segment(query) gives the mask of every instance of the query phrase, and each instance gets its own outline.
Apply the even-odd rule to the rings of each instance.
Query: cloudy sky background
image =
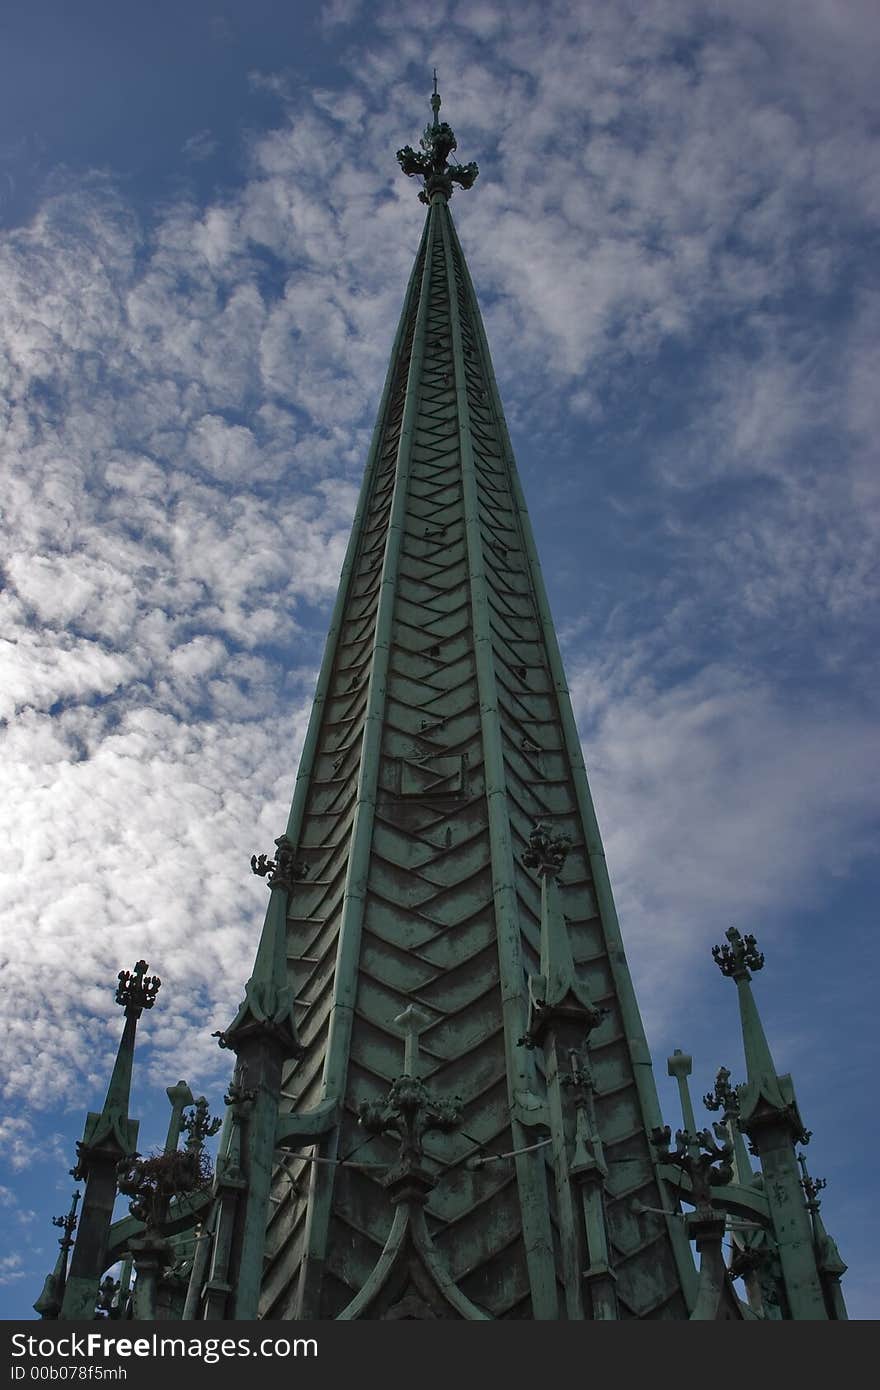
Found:
[[[0,1316],[27,1316],[57,1249],[49,1217],[66,1209],[84,1110],[100,1106],[122,1021],[112,997],[116,972],[144,955],[165,981],[156,1008],[142,1019],[133,1108],[145,1150],[165,1137],[165,1088],[182,1076],[220,1112],[228,1062],[209,1035],[230,1021],[249,972],[267,894],[247,865],[282,829],[387,357],[425,211],[393,157],[424,125],[433,64],[463,161],[477,159],[481,178],[452,204],[480,299],[566,660],[623,927],[668,1121],[680,1123],[664,1060],[675,1045],[693,1053],[695,1098],[724,1063],[743,1076],[735,994],[708,953],[729,924],[757,933],[768,962],[755,987],[779,1070],[792,1070],[812,1140],[810,1166],[829,1181],[822,1210],[846,1260],[851,1316],[879,1315],[874,1188],[877,940],[877,561],[880,298],[878,262],[880,12],[872,0],[694,0],[399,4],[96,0],[10,0],[0,21],[0,495],[3,531],[0,591],[2,1048]]]

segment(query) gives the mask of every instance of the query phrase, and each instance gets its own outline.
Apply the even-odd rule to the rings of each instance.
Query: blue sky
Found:
[[[115,973],[144,955],[166,983],[142,1025],[133,1107],[145,1149],[164,1138],[167,1087],[183,1076],[220,1111],[227,1063],[209,1035],[229,1022],[250,968],[266,894],[247,864],[283,827],[316,671],[392,336],[425,211],[393,157],[424,125],[434,64],[462,160],[477,159],[481,178],[452,208],[478,289],[562,644],[623,926],[668,1121],[680,1122],[664,1059],[677,1046],[694,1054],[694,1097],[708,1090],[720,1063],[742,1076],[735,993],[709,956],[729,924],[757,934],[768,963],[754,986],[779,1069],[794,1073],[816,1174],[829,1178],[822,1211],[851,1269],[845,1284],[853,1316],[876,1317],[878,1276],[873,1211],[876,943],[878,374],[878,9],[860,0],[590,2],[431,4],[57,3],[11,0],[0,19],[0,397],[3,542],[0,630],[3,1047],[0,1179],[2,1316],[27,1316],[56,1251],[49,1217],[66,1210],[83,1111],[100,1103],[122,1021],[112,1001]]]

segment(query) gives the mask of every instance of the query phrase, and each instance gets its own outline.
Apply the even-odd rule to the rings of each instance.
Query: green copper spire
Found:
[[[522,855],[523,866],[537,872],[541,886],[540,974],[532,977],[529,983],[530,1011],[529,1031],[525,1040],[531,1047],[540,1041],[551,1021],[571,1021],[578,1029],[578,1042],[600,1024],[606,1012],[595,1007],[582,971],[575,968],[567,927],[562,912],[557,876],[563,867],[571,843],[567,836],[552,836],[546,826],[539,824],[530,834],[528,850]]]
[[[419,178],[427,214],[391,355],[284,835],[251,867],[270,881],[270,905],[243,1003],[220,1042],[237,1052],[210,1211],[197,1245],[184,1316],[201,1318],[555,1320],[755,1317],[736,1296],[721,1248],[727,1220],[770,1235],[800,1317],[822,1297],[798,1175],[783,1196],[799,1202],[811,1249],[802,1260],[796,1224],[750,1178],[729,1126],[698,1131],[686,1082],[691,1060],[675,1053],[685,1124],[673,1153],[662,1120],[556,636],[475,293],[448,206],[454,185],[473,186],[477,166],[449,164],[457,139],[441,113],[435,73],[431,120],[419,144],[397,153],[404,174]],[[786,1097],[747,991],[752,945],[730,941],[718,961],[744,982],[750,1071],[744,1107],[767,1177],[781,1130],[774,1104]],[[696,1209],[683,1220],[677,1195]]]
[[[733,979],[737,986],[748,1081],[739,1094],[740,1124],[746,1132],[766,1114],[785,1121],[794,1140],[807,1143],[810,1136],[800,1117],[790,1076],[778,1076],[751,989],[751,973],[764,967],[764,955],[758,951],[755,936],[747,934],[744,938],[734,927],[726,932],[727,944],[713,947],[712,954],[723,975]]]
[[[726,932],[727,942],[713,947],[712,954],[722,973],[737,984],[748,1081],[739,1094],[739,1125],[751,1139],[760,1160],[775,1242],[779,1258],[789,1314],[793,1319],[822,1319],[828,1316],[813,1249],[812,1233],[793,1147],[795,1142],[807,1143],[809,1137],[800,1116],[790,1075],[778,1076],[751,989],[751,973],[762,969],[765,960],[752,934],[742,935],[733,927]]]

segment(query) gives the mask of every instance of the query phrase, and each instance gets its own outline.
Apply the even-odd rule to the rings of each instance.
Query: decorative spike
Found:
[[[431,104],[433,115],[433,128],[436,129],[439,124],[438,115],[441,104],[441,100],[438,89],[438,81],[436,68],[433,69],[433,93],[431,99]]]
[[[303,1055],[294,1014],[294,994],[288,978],[287,916],[290,895],[307,874],[306,866],[297,859],[294,843],[286,833],[276,839],[276,855],[271,862],[266,856],[252,857],[252,871],[268,878],[271,894],[253,970],[245,988],[245,996],[231,1025],[217,1036],[221,1046],[237,1052],[237,1086],[247,1077],[250,1097],[246,1104],[229,1088],[235,1115],[234,1136],[240,1157],[241,1191],[231,1192],[240,1182],[232,1182],[228,1167],[224,1170],[227,1216],[236,1225],[232,1240],[238,1252],[237,1282],[231,1302],[220,1289],[211,1297],[212,1316],[231,1316],[240,1320],[253,1320],[257,1315],[260,1284],[263,1270],[263,1245],[268,1217],[272,1166],[281,1095],[284,1063]]]
[[[730,944],[715,945],[712,949],[712,955],[724,975],[736,979],[742,978],[751,979],[749,972],[757,972],[764,966],[764,955],[757,950],[756,938],[752,934],[741,935],[736,928],[730,927],[725,934]]]
[[[725,1118],[731,1115],[739,1113],[739,1099],[736,1088],[730,1085],[730,1070],[722,1066],[718,1070],[713,1091],[703,1095],[703,1103],[707,1109],[714,1111],[723,1110]]]
[[[408,145],[397,151],[397,159],[404,173],[410,177],[417,176],[423,180],[423,187],[419,194],[419,199],[429,205],[435,195],[446,201],[452,196],[454,182],[466,190],[472,186],[479,173],[477,164],[473,161],[466,165],[447,163],[448,157],[458,146],[452,128],[445,122],[440,122],[438,118],[441,101],[437,87],[436,68],[434,74],[434,89],[431,99],[433,122],[426,126],[420,142],[421,154]]]

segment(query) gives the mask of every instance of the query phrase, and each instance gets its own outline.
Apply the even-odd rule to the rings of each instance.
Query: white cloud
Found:
[[[20,1268],[23,1262],[20,1254],[13,1254],[0,1257],[0,1285],[5,1285],[24,1277],[25,1271]]]

